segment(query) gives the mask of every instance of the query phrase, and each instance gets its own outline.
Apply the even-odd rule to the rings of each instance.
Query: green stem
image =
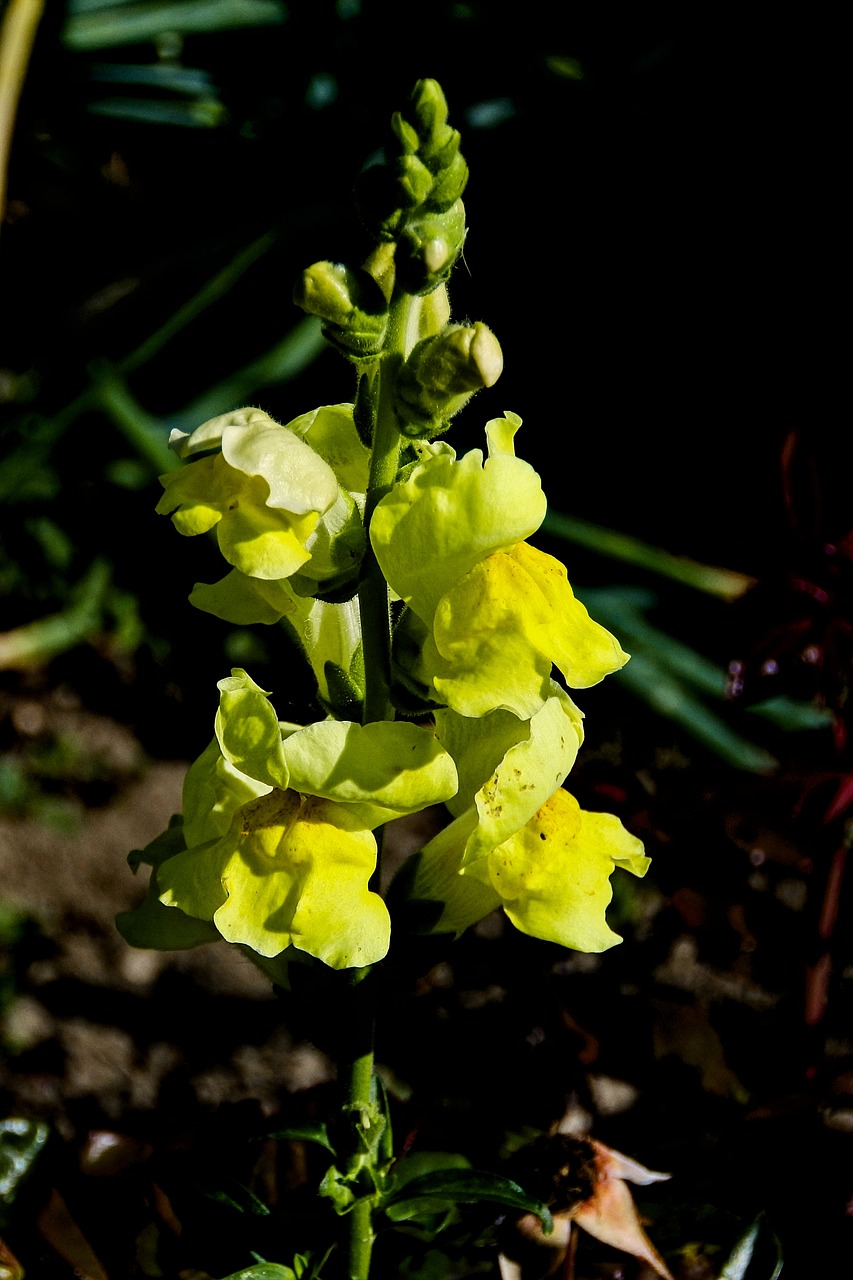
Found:
[[[368,1280],[374,1236],[372,1221],[372,1201],[366,1196],[357,1200],[347,1217],[348,1229],[348,1247],[347,1280]],[[347,1065],[347,1072],[344,1082],[344,1101],[345,1111],[354,1125],[362,1125],[369,1114],[373,1068],[373,1052],[372,1037],[373,1013],[371,1009],[371,1042],[369,1050],[356,1056]],[[350,1163],[357,1166],[361,1156],[359,1146],[354,1142]]]
[[[404,295],[392,303],[386,348],[377,375],[379,384],[368,490],[366,498],[365,523],[368,531],[373,510],[395,480],[399,464],[400,434],[394,407],[394,391],[399,370],[413,343],[413,318],[420,300]],[[393,708],[389,696],[391,635],[388,586],[369,545],[365,558],[365,573],[359,592],[359,601],[365,673],[364,723],[393,719]]]
[[[395,481],[399,465],[400,434],[394,407],[394,390],[399,370],[412,345],[419,300],[403,295],[392,303],[387,346],[375,376],[379,381],[368,489],[365,510],[365,524],[368,529],[374,508]],[[369,546],[359,596],[365,677],[364,723],[394,719],[394,710],[390,696],[391,627],[388,585]],[[362,1024],[353,1040],[350,1059],[340,1064],[345,1110],[354,1125],[363,1125],[372,1112],[373,1030],[375,1019],[374,982],[369,978],[355,989],[353,994]],[[372,1204],[368,1195],[358,1200],[348,1215],[348,1280],[368,1280],[373,1242]],[[364,1157],[356,1141],[351,1144],[343,1172],[354,1178]]]

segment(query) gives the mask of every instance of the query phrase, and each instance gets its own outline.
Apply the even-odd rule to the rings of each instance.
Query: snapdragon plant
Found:
[[[485,324],[452,322],[447,283],[464,243],[466,166],[438,83],[424,79],[393,122],[384,160],[361,173],[355,197],[370,243],[361,264],[314,263],[296,284],[295,302],[323,322],[325,336],[352,365],[356,381],[352,403],[320,406],[281,426],[260,408],[238,408],[170,441],[185,466],[164,476],[158,509],[185,535],[214,534],[227,568],[220,581],[195,585],[189,600],[198,608],[238,626],[281,625],[300,648],[313,675],[316,718],[306,725],[280,721],[274,703],[294,676],[282,663],[281,688],[267,692],[242,668],[221,679],[212,740],[186,774],[182,815],[133,861],[152,868],[145,902],[118,920],[125,939],[138,946],[178,949],[221,940],[243,950],[282,988],[307,966],[336,974],[349,1011],[339,1057],[340,1114],[310,1134],[329,1158],[318,1192],[339,1216],[339,1234],[318,1257],[287,1240],[275,1275],[369,1277],[375,1234],[402,1221],[435,1227],[459,1203],[490,1199],[551,1229],[551,1214],[543,1197],[491,1172],[472,1170],[454,1152],[396,1158],[384,1092],[372,1066],[377,977],[397,928],[457,936],[499,908],[519,931],[566,947],[598,952],[620,941],[605,921],[614,867],[642,876],[649,865],[640,843],[613,814],[585,812],[564,785],[583,740],[583,716],[567,691],[592,686],[628,661],[618,642],[574,596],[563,564],[531,543],[547,512],[540,476],[515,452],[522,420],[511,411],[486,423],[482,447],[459,456],[444,438],[453,417],[480,388],[494,385],[503,367],[500,344]],[[385,823],[443,805],[447,820],[405,863],[386,898],[380,893],[379,859]]]

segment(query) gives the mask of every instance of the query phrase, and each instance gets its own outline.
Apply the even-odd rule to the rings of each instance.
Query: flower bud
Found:
[[[335,324],[344,324],[354,309],[351,291],[354,274],[344,265],[324,261],[316,263],[304,270],[294,286],[293,302],[309,314]]]
[[[395,406],[403,434],[415,438],[439,434],[446,429],[447,422],[480,388],[494,385],[502,370],[502,353],[497,338],[486,325],[479,322],[472,326],[448,326],[440,333],[422,341],[415,347],[402,369],[398,380]]]
[[[381,287],[366,270],[355,271],[342,264],[319,262],[304,270],[294,289],[294,302],[310,314],[316,315],[325,321],[324,336],[346,355],[356,359],[370,359],[381,349],[387,326],[387,302]]]
[[[433,174],[438,174],[452,163],[459,151],[460,135],[458,131],[444,124],[419,148],[418,155]]]
[[[413,154],[419,150],[420,140],[416,129],[404,118],[400,112],[395,112],[391,119],[391,129],[404,154]]]
[[[418,295],[429,293],[448,278],[461,251],[465,235],[465,215],[462,200],[458,200],[445,212],[430,212],[409,221],[401,232],[396,259],[398,283],[410,294]]]
[[[426,165],[416,155],[408,154],[398,158],[394,163],[393,168],[399,203],[408,208],[412,209],[424,203],[432,190],[433,177]]]
[[[457,152],[452,162],[436,179],[426,202],[427,207],[439,211],[446,211],[459,199],[465,188],[468,178],[468,167],[463,157]]]
[[[396,272],[395,263],[395,247],[392,242],[384,241],[375,247],[363,264],[363,270],[372,277],[379,287],[386,300],[389,304],[394,288]]]
[[[411,111],[415,121],[415,125],[421,137],[431,137],[437,129],[446,124],[448,113],[448,105],[440,84],[435,79],[421,79],[416,83],[411,96]]]
[[[427,228],[420,226],[428,212],[441,214],[453,211],[464,190],[468,175],[467,165],[459,152],[460,134],[447,124],[447,104],[440,86],[432,79],[417,82],[406,115],[396,111],[391,120],[391,139],[386,160],[365,170],[356,181],[356,198],[360,214],[369,232],[380,241],[402,243],[405,254],[417,263],[400,283],[407,292],[417,295],[428,292],[448,275],[461,245],[464,222],[459,223],[458,233],[448,228]]]

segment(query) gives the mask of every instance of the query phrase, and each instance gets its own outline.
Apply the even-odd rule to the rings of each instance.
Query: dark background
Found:
[[[308,689],[295,662],[284,690],[275,638],[265,630],[250,640],[186,605],[190,584],[221,575],[216,551],[202,539],[182,540],[155,511],[158,466],[91,389],[116,370],[132,418],[159,442],[194,403],[220,413],[217,387],[271,349],[301,318],[290,297],[296,275],[315,259],[359,261],[369,249],[352,214],[351,185],[419,76],[442,82],[470,169],[465,254],[450,283],[455,319],[485,320],[502,342],[506,372],[459,417],[449,438],[458,450],[483,446],[482,423],[509,408],[524,418],[517,450],[540,470],[551,507],[684,556],[754,575],[758,589],[734,606],[543,534],[581,587],[638,586],[655,593],[654,625],[724,669],[733,657],[746,661],[750,694],[789,692],[835,714],[834,730],[805,735],[754,726],[737,706],[718,713],[776,755],[776,771],[737,769],[654,696],[633,698],[615,678],[577,698],[587,714],[587,743],[571,782],[585,806],[616,810],[654,855],[648,897],[616,899],[617,922],[627,941],[589,972],[525,938],[468,938],[455,955],[455,996],[427,986],[405,1009],[411,1050],[389,1033],[383,1052],[428,1102],[445,1090],[435,1127],[469,1124],[469,1141],[488,1154],[490,1117],[510,1098],[511,1123],[543,1127],[584,1064],[637,1085],[641,1101],[627,1117],[597,1118],[600,1137],[676,1174],[659,1239],[675,1250],[717,1209],[729,1226],[764,1208],[786,1244],[789,1275],[842,1274],[849,1236],[850,1177],[822,1180],[845,1161],[853,1081],[848,890],[829,891],[832,856],[845,845],[845,806],[827,817],[850,772],[847,726],[851,642],[850,437],[838,375],[842,197],[838,118],[843,101],[839,33],[811,18],[713,6],[399,3],[293,0],[282,23],[185,33],[171,60],[206,72],[219,123],[207,128],[166,123],[166,108],[187,101],[136,85],[105,115],[104,64],[151,65],[164,35],[114,46],[72,40],[73,6],[46,6],[18,110],[0,249],[1,632],[65,611],[94,560],[107,564],[110,584],[83,639],[0,671],[0,803],[11,823],[39,821],[58,798],[96,814],[129,783],[122,770],[56,764],[54,719],[59,694],[130,733],[147,761],[190,760],[208,742],[218,680],[237,662],[277,695],[279,715],[298,714]],[[285,422],[314,406],[352,397],[350,368],[328,350],[290,379],[259,377],[241,396]],[[122,362],[247,246],[270,231],[276,241],[250,269],[144,365],[122,373]],[[682,935],[721,985],[744,978],[777,1001],[767,1007],[691,991],[660,971]],[[831,952],[826,1019],[803,1023],[810,971]],[[651,1045],[662,1024],[698,1027],[698,1061],[685,1033],[663,1064]],[[468,1007],[461,994],[499,983],[507,1003]],[[68,980],[51,1007],[59,1018],[78,1014],[79,991]],[[44,730],[24,731],[20,707],[43,706]],[[698,1080],[701,1057],[720,1050],[720,1075]],[[12,1056],[12,1079],[45,1073]],[[165,1034],[194,1060],[174,1016]],[[157,1007],[142,1001],[131,1015],[139,1030]],[[129,1020],[115,1000],[94,1021]],[[839,923],[820,933],[827,894]],[[822,661],[804,668],[801,653],[814,643]],[[232,1009],[233,1040],[250,1032]],[[87,1125],[106,1101],[88,1099]],[[769,655],[779,672],[758,678]]]
[[[297,272],[318,258],[359,260],[366,250],[349,195],[357,171],[382,143],[387,120],[421,75],[443,83],[472,173],[466,197],[469,236],[451,287],[455,317],[486,320],[506,353],[504,377],[457,421],[455,447],[479,446],[484,419],[511,408],[525,419],[519,450],[545,473],[551,506],[685,554],[754,574],[773,573],[798,549],[798,537],[838,541],[845,532],[849,438],[838,418],[834,369],[838,348],[831,305],[839,223],[832,35],[813,24],[700,7],[675,14],[665,7],[532,4],[518,6],[433,4],[428,11],[370,1],[359,4],[291,3],[281,25],[187,33],[178,49],[181,64],[206,70],[222,113],[219,127],[195,129],[94,113],[110,94],[97,77],[104,64],[155,61],[155,42],[81,49],[73,46],[64,5],[47,6],[19,110],[0,263],[7,398],[2,444],[8,453],[87,388],[93,361],[120,362],[255,237],[275,231],[275,247],[125,384],[163,438],[175,413],[274,345],[300,317],[289,296]],[[75,548],[60,578],[74,578],[107,546],[118,585],[138,595],[147,632],[162,637],[175,618],[192,633],[196,623],[181,604],[188,569],[200,577],[201,550],[180,545],[151,513],[152,495],[136,458],[135,490],[114,483],[128,446],[103,411],[78,414],[42,458],[54,471],[6,495],[19,505],[7,537],[13,559],[23,567],[8,602],[10,624],[43,614],[62,589],[28,551],[27,521],[42,515],[41,496]],[[351,398],[353,381],[345,364],[328,351],[292,382],[254,386],[249,396],[284,422],[315,403]],[[779,454],[791,430],[799,432],[801,486],[809,492],[794,520],[783,499]],[[810,486],[809,453],[817,464],[821,497],[817,510]],[[602,575],[581,557],[575,576]],[[162,93],[136,88],[136,106]]]

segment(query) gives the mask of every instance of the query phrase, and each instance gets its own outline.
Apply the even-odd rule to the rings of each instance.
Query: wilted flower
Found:
[[[558,1271],[566,1255],[573,1223],[601,1242],[639,1258],[665,1280],[674,1280],[668,1268],[642,1228],[627,1182],[643,1185],[669,1179],[669,1174],[653,1172],[637,1162],[595,1140],[561,1136],[539,1139],[519,1154],[528,1171],[519,1174],[529,1194],[540,1196],[552,1209],[554,1231],[546,1237],[536,1216],[528,1213],[516,1221],[514,1237],[505,1244],[500,1260],[501,1280],[539,1280]]]

